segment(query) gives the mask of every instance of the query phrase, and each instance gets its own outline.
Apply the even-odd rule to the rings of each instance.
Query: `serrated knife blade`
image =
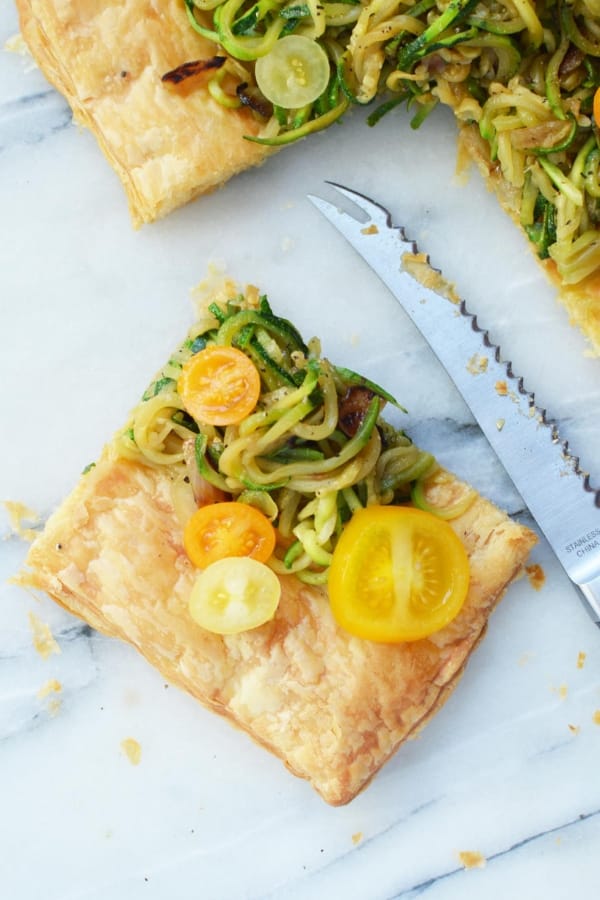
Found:
[[[426,339],[457,387],[572,582],[578,587],[596,624],[600,627],[600,491],[591,487],[588,476],[580,468],[578,459],[561,439],[557,427],[544,410],[537,407],[534,394],[526,389],[521,378],[513,373],[511,364],[502,360],[500,348],[495,345],[462,299],[454,302],[435,290],[437,281],[416,277],[415,262],[423,258],[414,241],[407,239],[403,226],[394,225],[390,212],[377,202],[342,185],[328,182],[331,187],[358,208],[362,214],[355,215],[320,197],[311,194],[307,197],[363,258],[389,289]],[[436,273],[427,266],[423,271]]]

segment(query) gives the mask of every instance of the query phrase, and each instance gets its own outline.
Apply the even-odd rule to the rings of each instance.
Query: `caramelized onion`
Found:
[[[213,56],[212,58],[189,61],[182,64],[162,75],[161,81],[165,83],[178,84],[207,70],[220,69],[226,61],[226,57],[220,56]]]
[[[200,473],[196,464],[194,444],[194,438],[184,441],[183,448],[184,459],[188,476],[195,500],[198,506],[203,506],[207,504],[220,502],[228,499],[226,494],[218,488],[208,482]]]

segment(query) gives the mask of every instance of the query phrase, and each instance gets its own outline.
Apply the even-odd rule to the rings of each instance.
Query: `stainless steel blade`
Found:
[[[559,436],[557,425],[535,403],[535,395],[526,389],[521,378],[514,374],[510,362],[502,361],[501,352],[462,301],[454,302],[435,290],[435,279],[415,278],[415,264],[420,254],[415,242],[406,238],[403,227],[393,225],[389,211],[369,198],[340,185],[328,183],[363,212],[360,219],[322,198],[309,195],[309,199],[364,259],[386,285],[424,336],[456,385],[571,580],[581,589],[596,624],[600,625],[600,492],[591,487],[588,475],[580,469],[579,462]]]

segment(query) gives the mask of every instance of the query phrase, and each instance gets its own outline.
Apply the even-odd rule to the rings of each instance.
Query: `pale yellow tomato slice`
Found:
[[[310,38],[300,35],[290,35],[278,40],[271,51],[257,60],[255,66],[255,75],[258,87],[263,95],[275,105],[288,109],[295,109],[303,107],[315,101],[323,92],[327,86],[330,75],[330,64],[326,53],[320,45]]]
[[[189,601],[190,614],[197,624],[211,632],[225,635],[248,631],[266,623],[274,617],[280,600],[281,586],[277,575],[265,564],[249,557],[235,557],[214,562],[198,575],[194,584]]]
[[[328,586],[332,611],[339,624],[352,634],[373,641],[393,643],[421,639],[443,628],[458,614],[465,600],[469,584],[469,564],[465,549],[449,524],[434,515],[411,507],[371,506],[356,512],[344,529],[336,546],[329,574]]]

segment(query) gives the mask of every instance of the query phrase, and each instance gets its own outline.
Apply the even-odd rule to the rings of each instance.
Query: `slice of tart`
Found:
[[[149,386],[124,429],[117,434],[49,521],[31,548],[22,582],[40,589],[96,629],[130,642],[168,679],[247,732],[334,805],[350,802],[408,737],[413,737],[448,698],[484,633],[492,610],[524,566],[536,536],[447,472],[381,416],[383,406],[396,401],[376,384],[323,358],[318,340],[306,342],[292,324],[274,314],[266,299],[250,288],[243,295],[227,283],[200,315],[184,342]],[[245,566],[250,559],[260,582],[276,583],[277,598],[258,621],[246,618],[257,607]],[[412,545],[402,524],[417,516],[433,530]],[[354,528],[361,515],[376,522],[375,537],[364,556],[364,530]],[[346,581],[338,575],[360,550],[359,577]],[[462,594],[447,616],[444,607],[457,582]],[[226,573],[217,590],[205,577],[218,567]],[[385,519],[401,524],[388,543]],[[245,360],[243,373],[230,365],[237,354]],[[222,584],[238,598],[228,608]],[[214,362],[217,356],[230,360],[223,369]],[[256,518],[260,526],[239,526]],[[264,534],[273,538],[265,551]],[[371,614],[379,630],[370,630]]]
[[[260,126],[248,107],[228,108],[215,101],[209,93],[207,78],[219,64],[215,46],[190,29],[182,1],[169,0],[156,5],[148,0],[130,0],[126,4],[112,0],[100,4],[58,3],[53,0],[19,0],[18,5],[22,35],[45,76],[68,101],[78,122],[89,128],[124,185],[134,225],[154,221],[197,197],[222,185],[235,174],[262,161],[269,150],[244,139],[244,135],[256,134]],[[162,75],[188,60],[203,59],[207,68],[192,79],[194,89],[162,81]]]

